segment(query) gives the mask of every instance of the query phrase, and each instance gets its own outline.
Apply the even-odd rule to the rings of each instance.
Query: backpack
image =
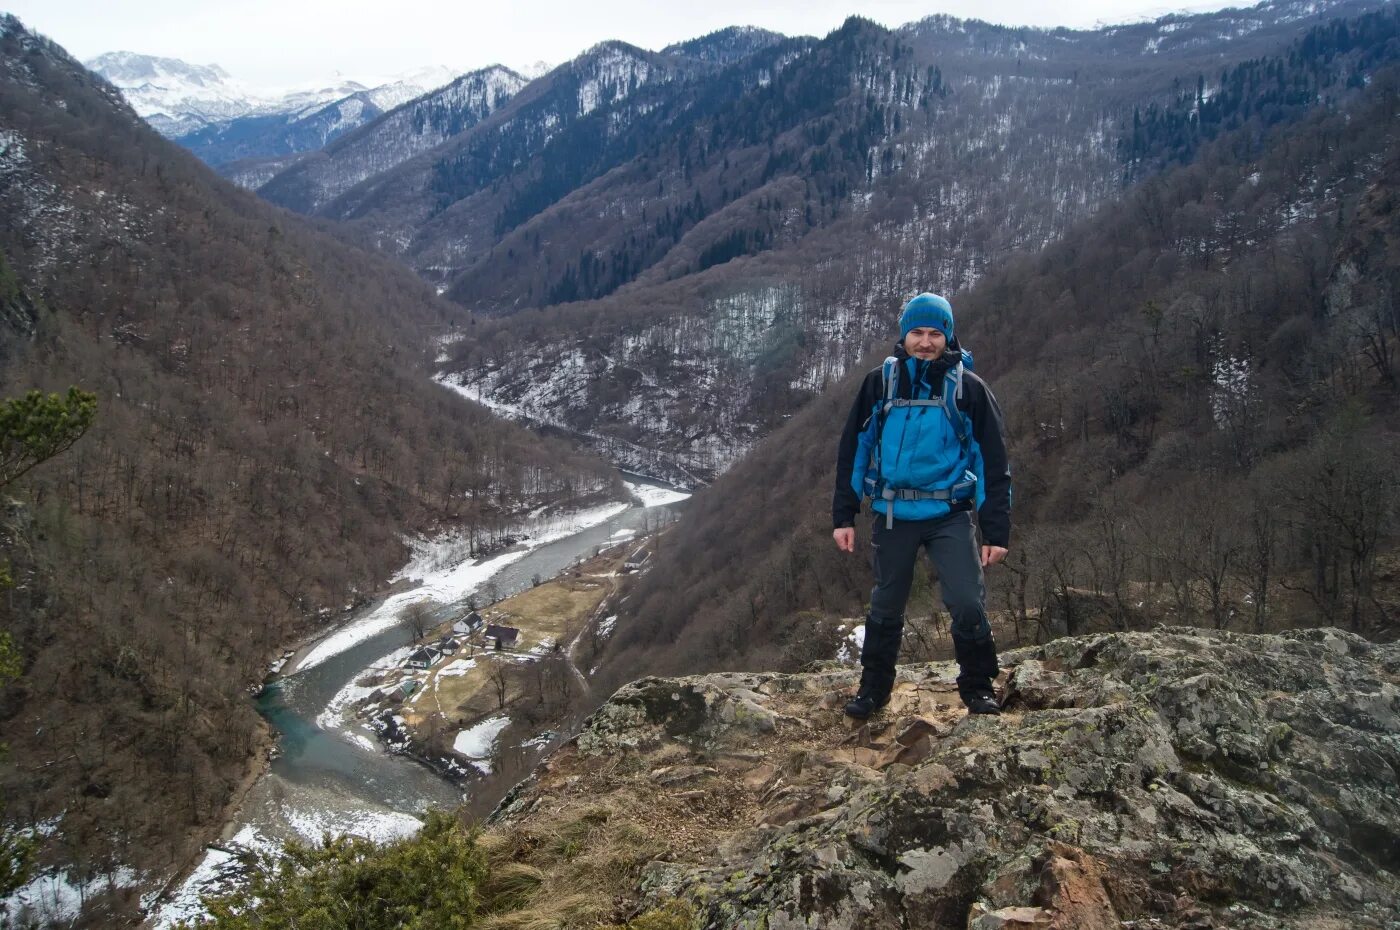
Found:
[[[874,437],[869,468],[864,480],[865,496],[886,501],[887,526],[892,526],[894,517],[894,500],[936,500],[950,502],[969,498],[966,492],[973,491],[972,499],[980,497],[981,489],[977,474],[980,470],[979,458],[973,445],[970,420],[957,406],[963,395],[963,372],[973,368],[973,356],[969,350],[960,349],[960,359],[945,373],[943,391],[936,397],[914,400],[897,397],[899,359],[894,356],[887,357],[882,365],[883,401],[877,409]],[[968,471],[965,479],[949,488],[932,491],[908,488],[891,488],[884,484],[881,457],[883,426],[891,410],[903,407],[923,407],[940,406],[948,419],[961,447],[963,459],[972,459],[976,471]]]

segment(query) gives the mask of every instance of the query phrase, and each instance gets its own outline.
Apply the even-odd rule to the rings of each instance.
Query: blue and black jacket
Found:
[[[839,445],[832,513],[834,528],[853,526],[863,496],[872,496],[872,510],[885,514],[892,507],[894,520],[933,519],[955,511],[976,509],[984,543],[1002,547],[1009,546],[1011,486],[1001,411],[991,390],[975,373],[964,369],[956,404],[958,424],[937,406],[896,406],[886,411],[883,366],[868,373],[847,419]],[[895,348],[896,397],[905,400],[937,399],[943,394],[948,373],[963,357],[955,341],[942,358],[923,362],[907,354],[901,343]],[[896,489],[894,499],[884,499],[880,493],[885,488]]]

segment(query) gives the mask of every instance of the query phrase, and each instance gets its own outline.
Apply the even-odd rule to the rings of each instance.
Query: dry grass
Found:
[[[613,589],[611,579],[592,577],[566,577],[544,584],[515,596],[496,606],[500,616],[499,622],[518,627],[522,632],[520,649],[526,650],[548,639],[562,644],[582,627]]]
[[[519,827],[486,833],[480,840],[491,864],[491,878],[484,890],[488,899],[505,905],[508,910],[483,919],[478,925],[486,930],[580,930],[599,927],[631,907],[641,866],[664,852],[665,848],[626,816],[589,803],[565,811],[537,829]]]
[[[402,712],[408,727],[415,727],[424,723],[429,716],[439,713],[446,720],[455,722],[454,715],[458,709],[484,688],[490,687],[489,678],[495,658],[484,658],[482,652],[478,651],[474,658],[477,664],[464,675],[438,675],[438,668],[431,671],[422,696],[417,701],[405,704]],[[468,658],[466,649],[452,658]]]
[[[598,926],[610,909],[593,895],[571,895],[562,897],[547,897],[543,903],[525,908],[483,918],[474,925],[482,930],[572,930]]]

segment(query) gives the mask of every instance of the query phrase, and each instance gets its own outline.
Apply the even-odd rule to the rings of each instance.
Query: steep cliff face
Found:
[[[838,708],[855,675],[843,667],[796,675],[732,674],[638,681],[624,688],[495,815],[497,829],[525,831],[567,821],[585,810],[630,820],[640,840],[665,849],[645,867],[631,909],[642,910],[680,897],[694,909],[697,925],[712,928],[885,928],[902,926],[976,928],[1261,928],[1394,927],[1400,892],[1400,645],[1376,645],[1332,628],[1261,637],[1163,627],[1156,631],[1072,638],[1007,654],[1006,714],[999,719],[965,717],[957,704],[951,664],[904,667],[890,708],[863,726],[847,723]]]

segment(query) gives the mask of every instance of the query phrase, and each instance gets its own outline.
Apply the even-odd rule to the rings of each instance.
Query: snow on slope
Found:
[[[525,78],[497,64],[459,77],[431,93],[412,96],[408,105],[397,108],[363,132],[337,142],[326,158],[296,168],[297,181],[305,186],[308,201],[301,208],[311,210],[340,195],[365,179],[386,171],[416,155],[440,144],[452,136],[475,124],[500,108],[527,83]]]
[[[180,60],[122,51],[103,54],[84,63],[118,87],[135,111],[166,137],[182,136],[205,126],[227,122],[244,116],[285,114],[292,118],[308,116],[329,104],[363,93],[382,112],[452,81],[461,71],[434,65],[388,78],[374,86],[337,76],[331,80],[288,89],[255,88],[234,78],[218,65],[195,65]]]
[[[209,123],[235,118],[253,111],[260,101],[252,89],[236,81],[218,65],[195,65],[176,59],[120,51],[101,55],[86,62],[87,67],[106,78],[119,89],[136,112],[165,136],[176,135]]]

